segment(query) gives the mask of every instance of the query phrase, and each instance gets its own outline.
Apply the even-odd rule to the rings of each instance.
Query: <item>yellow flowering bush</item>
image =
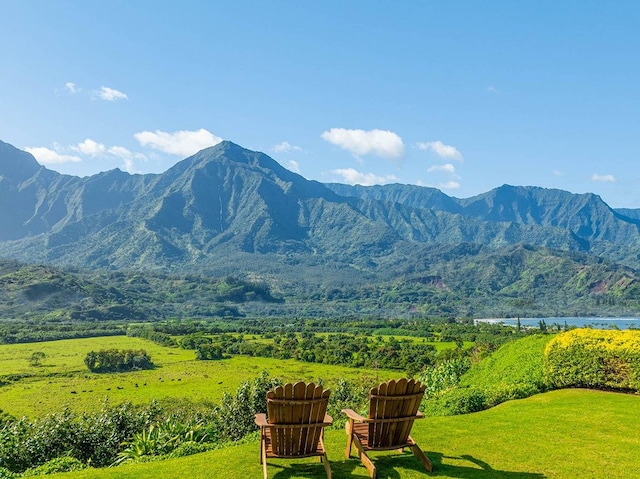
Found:
[[[632,330],[601,330],[584,328],[571,330],[557,335],[546,345],[544,357],[544,372],[546,383],[552,387],[582,387],[629,390],[640,391],[640,331]]]

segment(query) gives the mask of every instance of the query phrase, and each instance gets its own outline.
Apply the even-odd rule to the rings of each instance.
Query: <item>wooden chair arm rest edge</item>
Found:
[[[341,412],[347,416],[350,420],[352,420],[360,422],[370,422],[369,419],[362,416],[351,409],[342,409]]]
[[[266,413],[257,413],[259,414],[255,414],[255,418],[254,421],[256,425],[262,428],[268,426],[268,423],[266,417]]]

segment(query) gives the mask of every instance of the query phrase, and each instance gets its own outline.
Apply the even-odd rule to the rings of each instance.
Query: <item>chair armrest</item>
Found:
[[[341,412],[349,417],[349,419],[354,420],[360,422],[369,422],[367,418],[365,418],[351,409],[342,409],[342,411]]]
[[[330,425],[333,423],[333,419],[330,415],[326,414],[325,413],[324,421],[323,419],[324,425]]]
[[[256,425],[260,427],[264,427],[268,426],[268,424],[265,413],[257,413],[259,414],[255,414],[255,418],[254,421]]]
[[[425,417],[424,414],[419,411],[417,411],[416,414],[416,419],[423,419]]]

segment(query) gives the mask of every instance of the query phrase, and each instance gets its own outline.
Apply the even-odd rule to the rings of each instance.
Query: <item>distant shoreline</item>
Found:
[[[640,317],[543,317],[538,318],[479,318],[474,320],[474,325],[483,322],[493,324],[503,324],[511,326],[516,326],[519,320],[521,326],[526,327],[537,327],[542,320],[547,326],[558,325],[565,326],[563,325],[578,327],[591,327],[603,329],[610,328],[627,329],[634,328],[640,328]]]

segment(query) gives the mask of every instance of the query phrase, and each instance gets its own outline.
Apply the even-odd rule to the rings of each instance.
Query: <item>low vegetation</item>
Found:
[[[192,366],[216,368],[215,364],[195,360],[199,347],[207,346],[228,357],[215,362],[221,364],[241,358],[246,362],[254,359],[242,349],[272,346],[272,351],[289,351],[290,359],[262,358],[255,364],[305,364],[295,359],[298,351],[329,353],[342,347],[351,359],[360,358],[365,366],[370,353],[383,351],[390,356],[402,357],[401,348],[424,347],[425,362],[416,376],[428,386],[422,408],[432,423],[439,416],[453,416],[485,410],[512,399],[521,399],[562,386],[584,386],[638,391],[637,383],[631,381],[636,373],[640,331],[571,330],[555,334],[523,334],[519,339],[508,341],[495,351],[476,346],[463,348],[461,342],[438,352],[434,346],[418,338],[382,338],[347,335],[286,332],[261,336],[193,333],[180,337],[173,337],[174,343],[191,349],[156,345],[152,334],[143,340],[139,338],[119,338],[124,343],[146,341],[163,360],[159,363],[164,375],[176,352],[182,358],[175,362],[182,372]],[[80,469],[87,466],[100,467],[179,457],[212,450],[240,441],[255,442],[254,414],[265,410],[265,392],[287,379],[263,373],[241,382],[234,392],[224,392],[218,401],[189,399],[187,382],[180,384],[173,399],[142,401],[105,401],[98,410],[65,408],[32,419],[15,417],[8,411],[0,415],[0,477]],[[362,377],[358,368],[350,380],[336,375],[328,386],[331,390],[329,413],[336,419],[341,417],[340,409],[347,407],[362,411],[366,406],[367,390],[380,380],[406,374],[407,370],[393,372],[386,367],[375,371],[387,377]],[[85,358],[104,356],[102,365],[112,360],[138,357],[146,352],[138,348],[110,348],[87,354]],[[561,382],[583,368],[590,377],[604,377],[601,382]],[[55,363],[60,356],[40,342],[37,349],[51,363]],[[114,366],[119,372],[111,376],[112,386],[130,374],[147,374],[147,371],[123,372],[123,368]],[[577,351],[581,362],[564,367],[566,350]],[[31,354],[25,349],[22,371],[32,371]],[[324,381],[307,373],[299,372],[292,379]],[[16,377],[12,386],[35,378]],[[342,423],[338,419],[332,429],[342,429]],[[88,376],[87,385],[96,379]],[[339,367],[328,363],[324,368]],[[36,368],[47,370],[42,364]]]

